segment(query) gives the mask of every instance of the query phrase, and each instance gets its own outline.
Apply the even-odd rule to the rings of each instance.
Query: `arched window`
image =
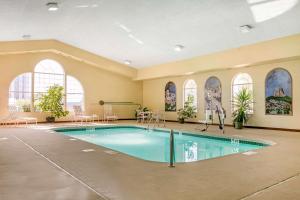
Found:
[[[8,102],[9,106],[16,106],[18,110],[18,111],[25,112],[30,112],[31,108],[32,94],[32,78],[31,80],[32,74],[30,73],[25,73],[16,77],[11,83],[9,89],[9,98]]]
[[[65,87],[65,76],[64,71],[61,65],[55,61],[47,59],[38,63],[35,68],[34,75],[34,97],[35,101],[40,98],[42,94],[46,93],[51,86],[57,85]]]
[[[9,89],[9,98],[8,100],[9,106],[17,107],[20,112],[29,112],[33,108],[34,111],[37,111],[36,104],[38,103],[38,99],[44,94],[46,93],[51,86],[58,85],[63,87],[67,90],[66,93],[66,97],[63,102],[66,103],[65,108],[72,111],[74,105],[80,105],[84,110],[84,91],[82,86],[80,82],[75,78],[71,76],[66,76],[63,68],[58,62],[49,59],[45,59],[38,63],[35,68],[33,73],[25,73],[18,76],[11,82]]]
[[[184,103],[188,101],[192,102],[193,106],[197,108],[197,85],[195,81],[191,79],[186,81],[185,80],[183,94],[184,100],[183,98],[184,102]]]
[[[205,110],[216,110],[218,105],[218,109],[221,109],[222,105],[222,89],[220,80],[216,77],[214,76],[212,76],[208,78],[205,83]]]
[[[246,88],[251,94],[253,98],[253,83],[252,79],[250,75],[246,73],[238,73],[234,78],[232,82],[232,100],[234,99],[237,94],[238,94],[241,89]],[[253,104],[252,102],[251,110],[247,111],[250,113],[253,113]],[[232,110],[236,110],[235,109],[232,103]]]
[[[72,109],[73,111],[73,106],[76,105],[81,106],[83,110],[84,108],[84,92],[83,88],[81,84],[77,79],[72,76],[67,75],[67,92],[66,96],[67,100],[67,110],[71,111]]]

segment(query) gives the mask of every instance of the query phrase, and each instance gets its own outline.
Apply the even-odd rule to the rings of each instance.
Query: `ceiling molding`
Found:
[[[0,55],[18,54],[35,53],[42,53],[49,52],[61,55],[99,68],[128,77],[133,79],[136,78],[137,73],[136,69],[128,66],[108,59],[89,52],[67,44],[61,42],[56,40],[30,40],[28,41],[18,41],[0,42]]]
[[[200,56],[189,59],[163,64],[141,69],[138,70],[138,74],[135,80],[140,80],[151,79],[174,76],[179,76],[215,70],[230,69],[263,64],[269,63],[281,60],[285,60],[298,58],[300,55],[300,34],[295,35],[272,40],[258,43],[224,51],[216,53],[203,56]]]
[[[163,64],[141,69],[136,69],[80,49],[56,40],[39,40],[4,42],[0,42],[0,55],[36,53],[42,53],[49,52],[64,56],[111,72],[125,76],[134,80],[142,80],[185,75],[190,74],[201,73],[209,71],[231,69],[271,63],[294,59],[298,59],[300,55],[300,34],[295,35],[258,43],[203,56],[200,56],[189,59]]]

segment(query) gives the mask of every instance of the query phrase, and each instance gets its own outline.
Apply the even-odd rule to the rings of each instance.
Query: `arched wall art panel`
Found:
[[[168,82],[165,87],[165,111],[170,112],[175,112],[176,110],[176,85],[172,82]]]
[[[216,106],[217,106],[221,107],[222,103],[222,89],[220,80],[217,77],[213,76],[208,78],[205,84],[205,110],[216,110]]]
[[[266,78],[265,87],[265,113],[268,115],[292,115],[293,110],[292,109],[292,78],[290,74],[287,70],[280,68],[276,68],[269,72]]]

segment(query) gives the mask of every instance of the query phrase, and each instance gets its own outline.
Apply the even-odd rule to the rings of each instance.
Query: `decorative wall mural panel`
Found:
[[[212,76],[213,77],[208,78],[205,84],[205,110],[216,110],[216,106],[220,106],[221,108],[222,102],[222,91],[221,84],[220,80],[216,77]]]
[[[267,75],[266,79],[265,98],[266,96],[265,103],[265,110],[266,114],[271,115],[292,115],[292,78],[290,74],[287,70],[279,68],[273,70]]]
[[[169,82],[166,84],[165,91],[165,111],[171,112],[175,112],[176,110],[176,86],[173,82]]]

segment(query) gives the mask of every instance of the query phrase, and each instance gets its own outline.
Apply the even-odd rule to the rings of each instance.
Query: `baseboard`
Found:
[[[245,128],[259,129],[270,130],[284,131],[295,132],[300,132],[300,129],[296,129],[280,128],[271,127],[253,126],[245,126]],[[118,119],[119,121],[132,120],[136,121],[136,119],[134,118],[125,118],[123,119]],[[198,122],[185,121],[185,123],[190,124],[201,124]],[[55,121],[55,123],[68,123],[73,121],[69,121],[65,120],[66,121]],[[166,120],[166,122],[179,122],[176,120]],[[233,127],[233,125],[231,124],[225,124],[226,127]],[[48,123],[45,121],[41,122],[38,122],[38,124]],[[220,125],[215,123],[213,124],[210,125],[216,126]],[[95,122],[98,122],[102,120],[100,120],[95,120]],[[8,125],[12,125],[15,123],[11,123]],[[21,124],[26,124],[24,123],[18,123]]]
[[[254,126],[244,126],[247,128],[261,129],[270,130],[284,131],[295,132],[300,132],[300,129],[294,129],[282,128],[268,127]]]
[[[71,120],[63,120],[59,121],[55,121],[54,123],[69,123],[73,121]],[[118,121],[133,120],[137,120],[134,118],[126,118],[122,119],[118,119]],[[36,123],[41,124],[49,123],[50,122],[44,121],[40,121]],[[7,123],[7,125],[13,125],[16,123],[10,122],[12,123]],[[94,120],[94,122],[100,122],[103,120]],[[25,122],[21,122],[18,124],[26,124]],[[78,120],[77,122],[79,122]],[[32,124],[34,124],[33,122]]]
[[[270,127],[254,126],[245,126],[245,128],[259,129],[270,130],[284,131],[295,132],[300,132],[300,129],[296,129],[280,128]],[[200,124],[199,122],[195,122],[185,121],[185,123],[194,124]],[[166,120],[166,122],[177,122],[179,121],[173,120]],[[233,125],[231,124],[225,124],[226,127],[233,127]],[[216,126],[220,125],[215,123],[213,124],[210,125]]]

